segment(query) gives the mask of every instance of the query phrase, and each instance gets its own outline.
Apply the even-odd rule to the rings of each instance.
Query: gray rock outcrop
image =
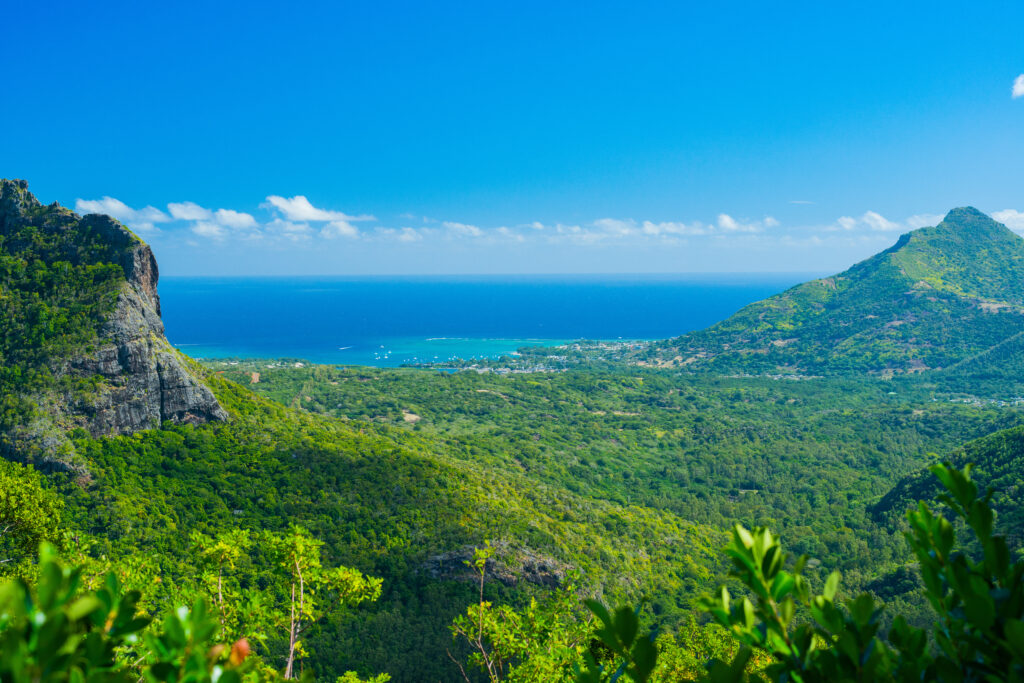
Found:
[[[529,583],[549,588],[557,588],[563,584],[568,569],[565,564],[551,557],[540,554],[530,548],[519,546],[514,547],[503,541],[499,541],[494,544],[495,555],[486,561],[484,568],[486,580],[497,580],[507,586],[515,586],[522,582]],[[430,557],[422,564],[421,569],[433,579],[463,581],[479,581],[479,574],[471,567],[475,551],[469,546]]]

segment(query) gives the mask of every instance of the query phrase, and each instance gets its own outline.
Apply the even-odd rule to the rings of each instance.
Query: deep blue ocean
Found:
[[[192,357],[302,358],[319,363],[395,366],[412,362],[427,362],[501,356],[525,345],[544,345],[572,340],[662,339],[711,325],[747,304],[764,298],[814,276],[806,274],[730,275],[687,276],[517,276],[220,278],[164,277],[158,283],[166,332],[170,342]]]

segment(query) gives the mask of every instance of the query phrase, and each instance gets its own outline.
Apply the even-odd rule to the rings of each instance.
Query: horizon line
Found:
[[[801,270],[781,271],[719,271],[653,272],[584,272],[492,273],[488,272],[450,273],[321,273],[241,274],[160,274],[160,279],[173,278],[220,278],[225,279],[258,278],[436,278],[454,277],[497,278],[513,277],[518,278],[553,277],[567,278],[590,277],[600,277],[619,278],[623,277],[676,278],[695,276],[798,276],[815,276],[833,271],[807,271]]]

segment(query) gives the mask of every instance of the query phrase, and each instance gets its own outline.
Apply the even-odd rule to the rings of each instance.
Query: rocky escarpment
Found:
[[[93,436],[126,433],[159,426],[163,421],[193,423],[201,423],[211,420],[226,419],[227,415],[211,392],[199,379],[189,360],[170,346],[165,337],[156,296],[156,265],[148,246],[144,244],[133,249],[133,263],[144,264],[134,271],[139,277],[129,276],[117,298],[116,306],[100,328],[98,347],[91,353],[68,358],[66,371],[102,376],[108,381],[95,396],[71,406],[85,418],[86,427]]]
[[[45,359],[45,372],[53,381],[29,386],[37,410],[31,419],[7,431],[15,433],[7,440],[9,454],[50,466],[80,468],[64,435],[72,428],[83,428],[94,436],[123,434],[159,426],[163,422],[196,424],[229,417],[202,380],[202,371],[188,358],[174,349],[165,338],[157,289],[159,270],[151,249],[122,224],[108,216],[94,214],[81,217],[56,204],[44,206],[29,193],[25,182],[4,180],[0,182],[0,251],[31,266],[31,261],[62,262],[81,268],[112,263],[120,266],[124,278],[116,278],[94,322],[95,335],[89,342]],[[46,249],[41,249],[35,236],[42,232]],[[17,358],[17,348],[7,354]],[[49,307],[60,312],[58,303]]]
[[[556,588],[562,585],[565,580],[568,569],[565,564],[553,558],[539,554],[527,547],[515,547],[504,541],[494,543],[494,555],[486,561],[484,569],[487,580],[496,580],[507,586],[515,586],[522,582],[529,583],[549,588]],[[433,579],[464,581],[478,581],[479,577],[472,565],[475,550],[469,546],[430,557],[422,564],[422,570]]]

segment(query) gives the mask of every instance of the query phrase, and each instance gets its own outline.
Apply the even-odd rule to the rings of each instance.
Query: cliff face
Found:
[[[73,269],[113,263],[122,269],[124,278],[115,278],[103,309],[94,322],[95,334],[89,343],[75,345],[68,351],[45,358],[43,371],[54,380],[28,388],[40,411],[23,424],[9,430],[15,438],[7,440],[9,454],[52,466],[77,468],[64,433],[75,427],[85,428],[92,436],[123,434],[159,426],[163,421],[197,424],[229,417],[201,378],[201,371],[188,358],[174,349],[165,338],[157,289],[158,267],[150,247],[112,217],[94,214],[81,217],[57,205],[43,206],[29,193],[25,182],[0,180],[0,254],[30,265],[35,261],[69,263]],[[43,249],[26,237],[41,233],[46,241]],[[82,391],[79,383],[60,380],[90,380],[90,391]],[[18,355],[15,347],[0,362],[6,363]],[[4,293],[4,284],[0,280],[0,299]]]
[[[99,345],[93,353],[74,356],[68,359],[68,371],[102,376],[108,380],[107,386],[89,403],[72,406],[86,418],[89,431],[94,435],[119,434],[159,426],[162,421],[196,423],[227,418],[226,414],[210,391],[197,376],[187,360],[171,347],[165,338],[156,291],[156,263],[148,246],[141,245],[131,250],[133,270],[119,293],[114,311],[105,320],[99,332]]]

